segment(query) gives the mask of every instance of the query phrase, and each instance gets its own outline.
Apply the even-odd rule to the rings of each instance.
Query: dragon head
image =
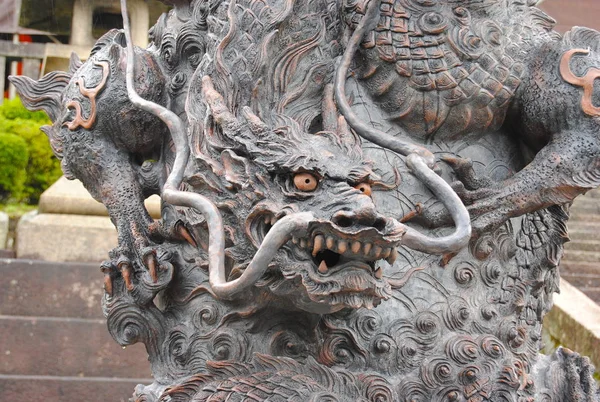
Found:
[[[228,258],[229,278],[233,279],[243,271],[273,226],[287,215],[309,211],[314,213],[307,230],[294,234],[277,252],[267,271],[257,283],[258,287],[299,308],[313,312],[324,313],[346,308],[372,307],[390,296],[390,286],[382,274],[385,265],[393,263],[398,245],[406,228],[394,219],[379,215],[371,198],[371,190],[378,187],[392,187],[381,182],[371,168],[371,163],[363,159],[359,139],[346,128],[343,118],[323,117],[323,130],[311,134],[302,129],[296,121],[283,115],[271,115],[268,126],[247,108],[242,111],[242,119],[222,109],[222,97],[212,101],[212,93],[206,96],[208,118],[192,140],[198,171],[186,180],[192,191],[203,193],[217,202],[224,217],[226,233],[230,236],[225,251]]]

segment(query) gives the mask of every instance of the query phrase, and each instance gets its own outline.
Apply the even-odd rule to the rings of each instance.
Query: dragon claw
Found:
[[[109,262],[103,262],[100,268],[104,275],[104,289],[106,293],[110,296],[114,295],[113,294],[113,280],[112,275],[113,267],[111,263]]]
[[[473,161],[468,158],[463,158],[452,155],[445,155],[440,158],[450,166],[456,175],[459,183],[462,183],[466,190],[475,190],[492,186],[494,182],[489,178],[484,176],[484,177],[479,176],[475,171]]]
[[[132,269],[131,265],[127,262],[123,262],[118,265],[118,266],[128,291],[133,291],[134,288],[132,280]]]
[[[196,248],[198,247],[197,243],[190,232],[182,221],[178,221],[175,226],[175,229],[176,233],[189,243],[192,246]]]
[[[423,206],[421,203],[417,203],[414,209],[410,211],[406,214],[400,219],[400,223],[405,223],[411,220],[415,217],[421,215],[423,212]]]
[[[143,260],[146,267],[153,282],[153,283],[157,283],[158,281],[157,263],[156,254],[154,250],[150,250],[144,254]]]

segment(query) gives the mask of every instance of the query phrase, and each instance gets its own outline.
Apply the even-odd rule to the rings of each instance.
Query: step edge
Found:
[[[24,375],[2,374],[0,372],[0,380],[23,381],[56,381],[73,382],[77,381],[84,382],[111,382],[140,383],[151,384],[155,380],[151,378],[131,378],[109,377],[90,377],[68,376],[56,376],[34,375]]]

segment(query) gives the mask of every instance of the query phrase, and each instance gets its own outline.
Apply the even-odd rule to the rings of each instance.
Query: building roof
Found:
[[[47,32],[23,27],[19,26],[19,20],[22,0],[0,0],[0,18],[0,33],[17,34],[42,35],[48,34]]]

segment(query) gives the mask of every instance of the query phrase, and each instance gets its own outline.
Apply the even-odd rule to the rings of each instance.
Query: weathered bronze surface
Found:
[[[135,389],[134,401],[598,401],[590,360],[562,348],[552,356],[540,356],[542,320],[558,287],[558,264],[562,255],[570,201],[600,183],[599,104],[600,32],[578,27],[562,36],[552,30],[554,21],[535,7],[536,0],[178,0],[151,30],[151,45],[146,49],[133,48],[127,31],[111,31],[100,39],[86,63],[73,58],[69,72],[49,74],[38,81],[12,77],[29,109],[45,110],[55,124],[45,129],[67,176],[80,179],[95,198],[105,204],[119,233],[119,245],[102,266],[106,292],[103,305],[110,333],[120,345],[145,343],[156,382]],[[150,194],[162,195],[162,220],[152,221],[142,202]]]

